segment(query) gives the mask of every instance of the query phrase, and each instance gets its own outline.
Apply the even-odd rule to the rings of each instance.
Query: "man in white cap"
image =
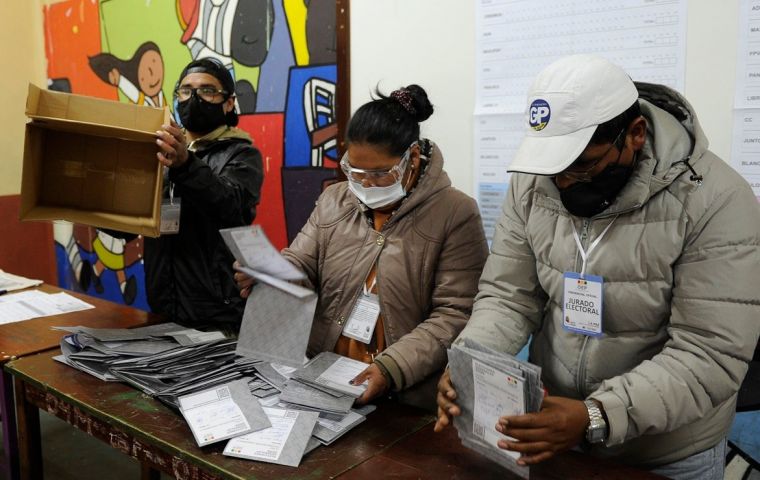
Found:
[[[736,395],[760,335],[760,209],[749,184],[707,148],[707,141],[687,100],[666,86],[633,82],[621,68],[595,56],[577,55],[558,60],[540,73],[529,92],[526,136],[509,170],[514,172],[479,288],[471,320],[456,341],[468,339],[513,355],[531,339],[529,360],[542,367],[542,378],[548,394],[539,413],[500,418],[493,428],[506,435],[497,446],[523,454],[518,462],[532,465],[564,450],[578,447],[674,478],[722,479],[726,436],[734,416]],[[437,431],[460,412],[448,371],[439,382]]]

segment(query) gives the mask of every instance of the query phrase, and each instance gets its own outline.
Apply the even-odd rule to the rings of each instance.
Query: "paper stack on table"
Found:
[[[0,268],[0,292],[4,293],[23,289],[43,284],[42,280],[33,279],[29,279],[21,276],[15,275],[5,272]]]
[[[322,352],[313,358],[305,365],[292,373],[292,378],[318,389],[333,393],[342,394],[357,398],[363,394],[368,384],[354,385],[349,382],[368,367],[366,363],[341,356],[332,352]]]
[[[184,378],[192,377],[214,365],[231,361],[234,357],[234,341],[225,340],[224,335],[219,332],[203,332],[183,327],[172,322],[131,329],[99,329],[79,326],[71,327],[53,327],[54,329],[71,332],[60,340],[62,355],[53,358],[106,381],[126,381],[145,392],[154,395]],[[199,362],[198,355],[208,355]]]
[[[497,441],[503,438],[510,438],[494,430],[500,416],[521,414],[539,411],[543,397],[543,389],[540,378],[541,371],[540,367],[518,360],[513,356],[497,352],[466,339],[463,343],[454,344],[448,353],[450,375],[457,392],[457,402],[463,414],[453,419],[463,445],[483,455],[524,478],[529,477],[529,468],[515,463],[520,454],[500,449],[497,445]]]
[[[284,385],[280,397],[281,401],[289,404],[296,405],[324,412],[344,415],[348,414],[353,403],[366,389],[366,384],[353,386],[348,382],[366,368],[367,364],[341,356],[331,352],[322,352],[315,357],[302,367],[292,372],[291,377]]]
[[[99,329],[84,327],[55,327],[71,333],[60,342],[63,354],[56,359],[104,380],[123,381],[179,410],[187,421],[199,447],[231,438],[237,441],[225,450],[231,455],[286,465],[297,465],[302,456],[321,444],[328,445],[364,421],[374,406],[351,410],[355,398],[367,387],[350,385],[349,381],[366,368],[365,364],[328,352],[319,355],[299,368],[237,356],[235,340],[224,339],[219,332],[202,332],[169,323],[131,329]]]
[[[94,306],[64,292],[50,294],[37,290],[30,290],[17,293],[0,296],[0,324],[10,323],[40,317],[62,314],[94,308]]]

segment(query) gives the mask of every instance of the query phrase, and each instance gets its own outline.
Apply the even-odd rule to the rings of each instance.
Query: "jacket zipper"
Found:
[[[579,354],[578,363],[578,371],[576,377],[576,389],[584,399],[587,395],[585,384],[586,362],[586,351],[589,340],[589,336],[584,335],[583,343]],[[581,243],[585,249],[587,247],[588,231],[591,223],[590,219],[584,218],[582,232],[580,237]],[[642,206],[636,203],[634,206],[617,212],[596,216],[593,220],[599,220],[616,215],[618,216],[635,210]],[[576,271],[580,271],[581,265],[580,257],[580,252],[576,253]]]
[[[378,263],[379,256],[382,250],[382,246],[378,251],[373,260],[370,264],[369,270],[365,273],[363,282],[361,284],[362,286],[358,289],[357,293],[353,295],[351,306],[351,308],[349,311],[349,317],[353,309],[359,296],[363,294],[364,286],[369,275],[372,269],[372,266]],[[379,285],[377,282],[377,269],[376,272],[376,286],[379,293]],[[349,320],[346,318],[346,322]],[[378,297],[379,300],[379,294]]]
[[[378,303],[380,310],[379,317],[383,311],[380,293],[380,268],[379,257],[385,246],[385,242],[387,241],[387,232],[389,225],[393,219],[393,215],[387,220],[378,233],[383,237],[383,244],[381,247],[375,260],[376,270],[375,281]],[[386,347],[387,347],[391,338],[388,334],[388,320],[387,316],[383,316],[383,330]],[[383,352],[378,352],[373,358],[381,354]]]
[[[367,270],[363,278],[362,285],[356,292],[352,297],[351,306],[348,312],[349,317],[346,317],[344,322],[341,326],[341,333],[342,329],[348,321],[351,314],[356,304],[358,297],[363,294],[364,286],[366,285],[366,281],[372,269],[373,265],[379,265],[378,260],[384,246],[384,243],[377,252],[373,260],[370,264],[369,270]],[[376,274],[375,281],[377,290],[379,293],[378,272],[376,268]],[[373,224],[371,230],[375,232]],[[378,292],[378,303],[380,297]]]
[[[579,356],[578,363],[578,370],[576,378],[576,388],[583,398],[586,398],[585,385],[585,380],[584,382],[586,367],[586,348],[589,340],[589,336],[585,335],[584,336],[583,342]],[[584,219],[582,231],[580,241],[581,239],[581,244],[585,250],[587,246],[588,235],[588,231],[591,223],[589,219]],[[580,257],[580,252],[577,253],[576,260],[576,271],[580,271],[581,266],[578,261]]]

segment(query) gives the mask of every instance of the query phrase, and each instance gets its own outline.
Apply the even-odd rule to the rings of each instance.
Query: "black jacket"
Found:
[[[170,185],[174,183],[174,197],[181,197],[181,212],[179,233],[155,238],[145,238],[145,274],[148,303],[153,311],[167,316],[170,320],[191,326],[209,326],[224,322],[228,327],[239,328],[244,306],[233,280],[233,257],[222,240],[219,229],[250,224],[255,217],[263,176],[261,154],[249,141],[239,138],[225,138],[206,144],[190,154],[188,161],[180,167],[170,170],[164,185],[164,197],[168,198]]]

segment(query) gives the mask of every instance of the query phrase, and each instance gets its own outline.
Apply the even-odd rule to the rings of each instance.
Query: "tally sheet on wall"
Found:
[[[583,53],[600,55],[623,67],[634,80],[664,84],[683,92],[685,72],[686,16],[686,0],[560,0],[551,2],[530,0],[476,0],[476,96],[474,125],[475,191],[489,242],[493,234],[493,227],[499,218],[508,185],[507,167],[523,136],[524,123],[523,116],[527,91],[533,79],[546,65],[565,55]]]
[[[738,41],[737,65],[735,94],[735,108],[760,108],[760,0],[741,0],[739,8]]]
[[[750,109],[735,109],[732,141],[731,165],[749,182],[756,196],[760,201],[760,107]]]
[[[737,62],[731,160],[731,165],[750,183],[756,196],[760,199],[760,0],[741,0],[739,8]]]

